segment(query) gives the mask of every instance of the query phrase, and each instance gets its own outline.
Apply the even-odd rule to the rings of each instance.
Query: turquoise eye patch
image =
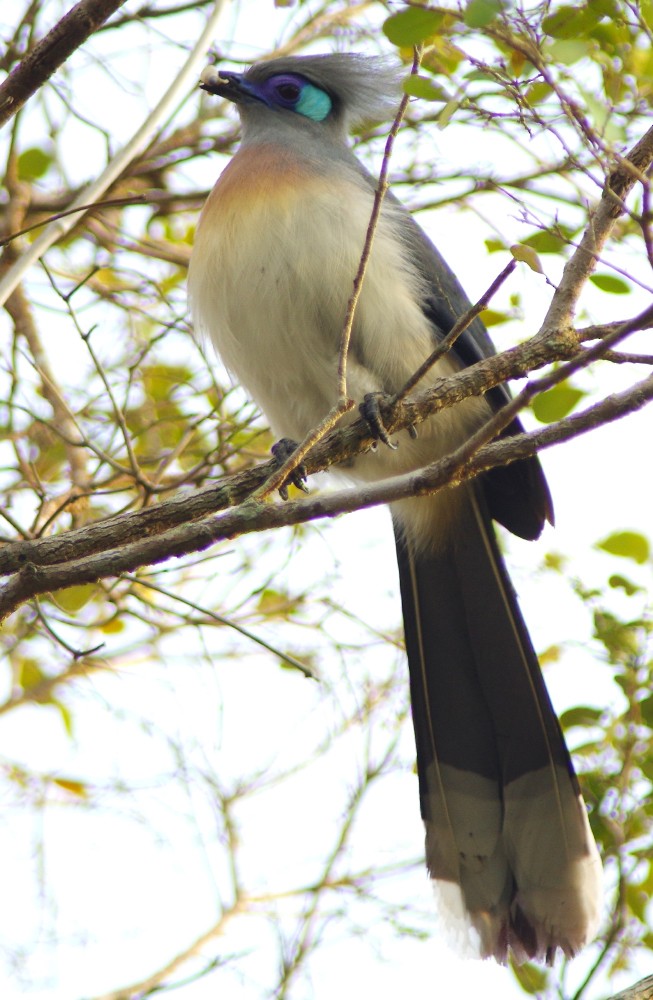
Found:
[[[296,111],[306,117],[318,122],[323,121],[332,109],[332,103],[331,99],[327,93],[311,84],[306,83],[303,88],[300,97],[295,106]]]

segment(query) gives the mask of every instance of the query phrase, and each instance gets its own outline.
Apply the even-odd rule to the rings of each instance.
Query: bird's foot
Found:
[[[303,464],[299,464],[292,472],[289,476],[286,482],[279,487],[279,494],[283,500],[288,500],[288,485],[291,484],[305,493],[310,492],[306,484],[307,478],[306,468]],[[294,452],[298,447],[297,442],[289,438],[282,438],[272,446],[271,451],[273,457],[280,468],[285,462]]]
[[[395,398],[392,394],[381,392],[367,393],[359,407],[359,411],[369,427],[372,436],[376,442],[380,441],[393,450],[397,450],[397,445],[391,441],[385,427],[382,410],[393,406]],[[417,434],[415,427],[411,424],[407,429],[411,438],[415,438]]]
[[[393,398],[390,394],[382,392],[367,393],[359,406],[359,412],[367,423],[372,437],[376,442],[380,441],[393,450],[398,447],[390,439],[385,427],[382,410],[384,406],[388,407],[392,405]]]

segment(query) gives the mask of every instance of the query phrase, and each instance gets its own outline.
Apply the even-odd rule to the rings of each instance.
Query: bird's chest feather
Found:
[[[347,174],[336,181],[278,153],[273,147],[242,151],[227,167],[207,203],[198,230],[189,281],[195,321],[211,337],[226,366],[256,399],[277,431],[297,438],[307,432],[337,399],[337,368],[340,337],[372,210],[373,194],[357,176]],[[349,395],[360,398],[366,391],[398,388],[432,349],[432,333],[420,307],[421,293],[393,230],[393,219],[387,214],[379,226],[357,310],[351,346]]]

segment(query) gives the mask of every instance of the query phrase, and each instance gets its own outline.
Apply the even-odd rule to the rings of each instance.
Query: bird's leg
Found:
[[[299,464],[290,474],[286,483],[279,487],[279,494],[283,500],[288,500],[288,484],[292,483],[296,487],[307,494],[309,491],[306,484],[307,476],[306,468],[303,464]],[[280,468],[298,447],[297,442],[289,438],[282,438],[272,446],[271,451],[273,457]]]

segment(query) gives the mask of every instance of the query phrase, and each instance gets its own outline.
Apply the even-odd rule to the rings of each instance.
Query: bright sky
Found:
[[[253,770],[269,759],[279,768],[304,746],[308,755],[315,744],[315,727],[326,722],[319,687],[293,672],[270,669],[269,657],[246,648],[240,670],[229,664],[218,674],[207,661],[188,662],[186,649],[176,647],[172,638],[166,664],[126,662],[120,676],[95,676],[77,696],[75,740],[69,740],[56,713],[34,707],[4,716],[0,730],[0,755],[40,770],[106,777],[109,802],[124,773],[143,788],[130,816],[117,808],[70,817],[65,808],[47,809],[37,822],[30,811],[5,813],[0,819],[3,897],[12,902],[0,911],[0,942],[34,942],[28,969],[41,985],[27,994],[34,1000],[81,1000],[144,977],[215,921],[215,895],[228,879],[214,843],[216,819],[207,789],[168,783],[180,766],[174,755],[179,733],[200,767],[203,758],[228,786],[231,762]],[[560,582],[534,572],[549,549],[573,554],[569,574],[605,573],[605,558],[591,548],[612,527],[650,529],[650,474],[641,443],[651,441],[652,416],[646,412],[545,454],[544,462],[556,502],[557,523],[536,546],[509,540],[507,553],[537,649],[575,636],[579,643],[546,676],[558,709],[590,698],[600,705],[614,693],[588,647],[589,621]],[[374,998],[510,1000],[524,995],[507,969],[456,957],[442,940],[397,935],[383,925],[366,928],[367,910],[351,902],[361,932],[345,938],[333,929],[312,965],[311,1000]],[[344,739],[324,763],[270,791],[259,792],[242,810],[248,836],[243,859],[251,878],[263,887],[306,876],[329,842],[333,822],[346,798],[337,756],[361,750]],[[386,512],[380,510],[341,519],[334,530],[311,540],[294,558],[283,579],[291,589],[294,576],[332,559],[334,578],[347,587],[346,603],[353,613],[385,630],[399,620],[393,545]],[[385,780],[382,794],[371,794],[352,844],[354,858],[418,859],[424,847],[415,776],[404,772]],[[273,976],[276,943],[262,922],[235,926],[220,943],[221,952],[252,952],[245,977],[227,972],[188,983],[175,991],[175,1000],[254,1000]],[[484,252],[485,224],[453,210],[422,221],[473,297],[483,291],[500,266]],[[226,8],[217,47],[226,54],[255,58],[283,36],[292,12],[252,0]],[[419,866],[407,874],[379,881],[378,893],[390,902],[416,905],[423,928],[438,924],[428,880]],[[456,127],[434,134],[432,157],[472,170],[479,147]],[[531,316],[541,316],[550,293],[541,278],[524,267],[514,281]],[[176,69],[153,60],[147,84],[153,96]],[[497,222],[509,242],[517,242],[523,229],[497,205]],[[597,291],[593,303],[595,321],[624,306]],[[13,975],[0,988],[3,1000],[25,994],[21,980]],[[33,877],[35,867],[57,905],[44,907]],[[358,657],[342,707],[356,696]],[[591,955],[579,959],[573,977],[580,980]],[[384,581],[370,608],[370,581]],[[207,178],[216,172],[214,159],[204,161]],[[150,727],[142,726],[143,705],[148,705]],[[407,744],[400,749],[406,761],[414,750]],[[486,142],[481,153],[489,160],[493,150]],[[37,843],[45,844],[44,855],[34,855]],[[65,941],[59,949],[51,947],[55,936]],[[116,729],[116,705],[123,718]],[[635,981],[630,972],[620,986]]]

